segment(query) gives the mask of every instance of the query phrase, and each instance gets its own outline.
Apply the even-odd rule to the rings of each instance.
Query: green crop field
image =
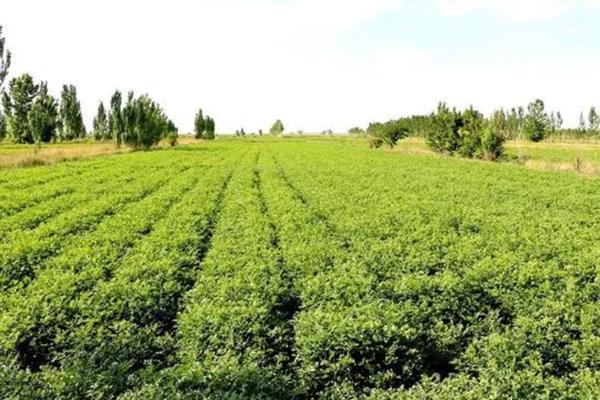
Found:
[[[600,183],[595,176],[528,169],[513,163],[494,163],[368,149],[361,139],[308,138],[223,140],[146,152],[132,152],[29,168],[0,170],[0,399],[600,399]]]

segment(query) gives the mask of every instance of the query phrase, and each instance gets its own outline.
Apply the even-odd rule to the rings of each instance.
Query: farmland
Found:
[[[524,168],[516,163],[495,163],[434,156],[420,152],[369,150],[362,141],[327,138],[249,139],[219,140],[145,152],[130,152],[27,168],[0,170],[0,398],[15,399],[249,399],[565,399],[600,398],[600,186],[595,176]]]

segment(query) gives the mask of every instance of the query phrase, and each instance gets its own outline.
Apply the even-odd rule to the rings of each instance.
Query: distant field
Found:
[[[402,142],[397,153],[370,150],[358,139],[309,138],[297,139],[224,139],[174,148],[63,162],[47,166],[2,170],[0,183],[0,398],[21,399],[356,399],[589,399],[600,398],[600,185],[585,175],[531,170],[512,163],[491,163],[420,155],[427,150],[414,141]],[[524,153],[549,162],[567,162],[579,155],[591,164],[599,161],[594,148],[509,144],[509,155]]]

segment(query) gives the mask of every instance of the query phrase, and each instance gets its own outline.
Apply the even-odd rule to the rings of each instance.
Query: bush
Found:
[[[437,112],[431,115],[431,126],[426,136],[428,146],[435,151],[451,154],[458,150],[460,141],[459,129],[462,127],[461,115],[454,110],[451,111],[445,103],[440,102],[437,107]]]
[[[396,121],[392,120],[385,123],[371,123],[367,130],[369,137],[369,143],[371,148],[377,148],[386,143],[391,149],[396,145],[397,141],[407,136],[407,130]]]
[[[492,161],[496,160],[502,156],[504,152],[504,147],[505,137],[493,124],[488,124],[483,130],[481,136],[481,141],[480,148],[481,150],[480,157],[486,160]]]
[[[431,149],[437,152],[452,154],[456,153],[464,157],[470,158],[477,157],[493,161],[499,158],[503,153],[503,145],[506,137],[494,121],[494,116],[491,121],[486,121],[481,113],[471,106],[462,113],[448,108],[445,103],[439,103],[437,110],[431,117],[431,127],[427,134],[427,143]]]

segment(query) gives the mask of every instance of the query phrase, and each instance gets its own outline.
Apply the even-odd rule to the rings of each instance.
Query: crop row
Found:
[[[95,199],[88,203],[82,203],[39,226],[35,229],[26,231],[14,231],[0,246],[0,285],[5,289],[18,281],[23,285],[33,277],[34,271],[44,264],[48,258],[73,245],[70,240],[80,240],[79,236],[89,231],[93,232],[99,223],[133,202],[143,199],[159,188],[166,179],[164,174],[159,171],[136,180],[132,185],[124,186],[122,182],[117,182],[113,192]]]
[[[320,360],[340,357],[342,369],[327,377],[330,384],[345,373],[350,384],[343,383],[334,389],[351,396],[366,389],[416,385],[422,375],[433,377],[458,376],[477,393],[487,384],[472,377],[478,374],[507,377],[515,373],[515,369],[494,370],[508,357],[523,363],[536,363],[526,371],[540,381],[540,386],[572,388],[576,392],[600,377],[591,374],[599,360],[594,354],[598,332],[589,322],[598,297],[597,285],[598,233],[597,205],[591,201],[594,191],[586,184],[566,177],[529,173],[515,176],[496,166],[486,168],[466,162],[457,168],[454,161],[387,159],[365,155],[356,170],[356,153],[346,159],[334,161],[328,151],[313,148],[315,159],[303,152],[279,154],[278,162],[289,174],[286,179],[305,200],[319,208],[348,244],[348,252],[354,254],[350,267],[325,275],[315,292],[334,296],[360,293],[345,311],[331,306],[334,301],[325,301],[333,312],[324,311],[308,324],[310,345],[322,351]],[[374,351],[379,345],[381,349],[405,348],[408,352],[398,359],[386,352],[372,358],[363,351]],[[520,384],[507,381],[498,386],[511,391]],[[347,354],[339,350],[349,343],[353,346]],[[515,338],[523,338],[517,347],[509,347]],[[372,336],[381,341],[365,341],[372,327]],[[352,338],[347,329],[353,330],[361,339]],[[338,201],[340,193],[347,193],[343,202]],[[297,341],[300,358],[303,346]]]
[[[216,198],[223,188],[225,170],[214,166],[198,165],[176,177],[158,191],[127,207],[101,223],[95,231],[78,237],[62,254],[49,260],[27,287],[3,296],[1,304],[6,312],[2,318],[3,333],[2,356],[5,361],[12,360],[11,372],[22,382],[27,382],[36,397],[83,397],[89,394],[90,386],[82,386],[85,381],[93,382],[97,393],[116,391],[117,383],[130,380],[127,369],[143,369],[142,363],[132,361],[152,351],[156,353],[148,358],[149,365],[168,349],[159,350],[155,346],[168,343],[168,330],[176,316],[178,300],[190,285],[199,249],[203,244],[204,226],[209,223]],[[26,309],[18,307],[23,301],[29,305]],[[150,331],[158,337],[153,343]],[[199,176],[203,176],[202,184],[198,183]]]
[[[141,169],[148,171],[165,168],[172,169],[180,160],[175,163],[167,158],[158,158],[155,154],[141,155],[137,159],[127,155],[119,158],[110,157],[99,159],[95,162],[85,161],[71,163],[67,166],[61,164],[49,167],[58,171],[47,171],[37,168],[30,171],[31,176],[26,175],[19,181],[12,181],[0,187],[0,221],[5,218],[30,207],[37,207],[55,199],[74,192],[83,190],[81,183],[93,180],[98,176],[120,176],[119,172],[126,174],[132,173]]]
[[[600,288],[599,273],[600,207],[597,188],[589,181],[571,176],[516,170],[509,166],[375,152],[331,143],[285,142],[221,144],[176,151],[127,158],[130,167],[153,160],[162,167],[129,183],[130,197],[109,213],[91,217],[89,225],[78,225],[75,209],[47,219],[31,229],[9,234],[0,255],[10,262],[1,271],[5,289],[0,299],[0,397],[121,399],[266,398],[314,399],[331,398],[407,399],[412,398],[597,398],[600,385]],[[81,183],[71,197],[94,191],[94,185]],[[110,169],[127,180],[127,166],[115,164]],[[96,201],[125,195],[111,188]],[[31,237],[40,242],[20,249]]]
[[[27,207],[4,218],[0,219],[0,242],[8,241],[11,232],[30,230],[54,217],[58,216],[63,212],[80,204],[86,204],[90,201],[100,196],[104,193],[109,193],[124,186],[133,181],[135,177],[129,169],[125,169],[116,174],[114,170],[106,170],[102,173],[91,178],[74,183],[73,190],[51,198],[41,202],[37,201],[29,207]]]

